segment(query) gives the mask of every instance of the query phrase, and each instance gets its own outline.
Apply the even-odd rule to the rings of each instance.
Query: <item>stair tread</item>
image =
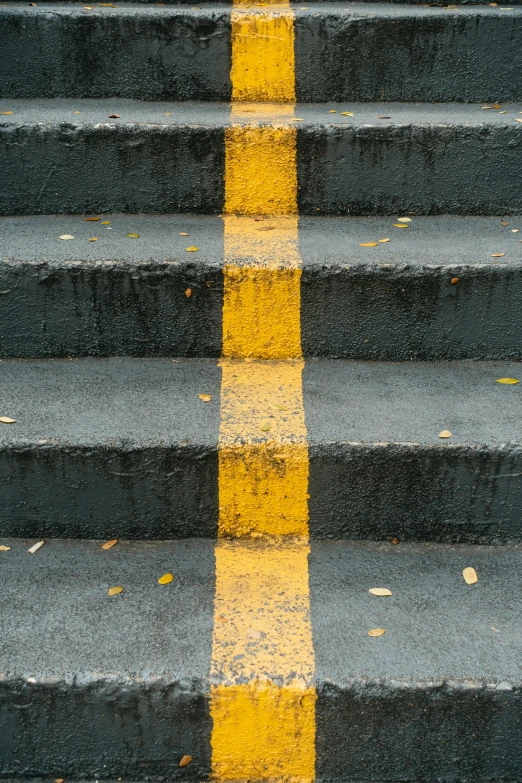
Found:
[[[99,222],[85,222],[85,216],[18,216],[0,217],[0,231],[3,237],[1,262],[21,262],[37,265],[43,263],[51,267],[97,265],[132,268],[144,264],[156,267],[173,264],[221,270],[224,264],[224,223],[220,216],[178,215],[104,214]],[[299,218],[299,251],[303,267],[356,266],[378,267],[390,264],[400,267],[410,266],[412,271],[433,266],[457,270],[463,266],[487,270],[501,269],[506,266],[518,268],[522,262],[522,217],[505,218],[509,226],[503,226],[499,216],[413,216],[408,229],[397,230],[394,217],[361,217],[303,216]],[[359,244],[390,237],[390,241],[375,248],[361,247]],[[77,241],[58,241],[61,234],[71,234]],[[187,244],[195,244],[200,252],[186,254]],[[127,233],[140,233],[139,241],[127,237]],[[97,243],[88,241],[94,234],[98,237]],[[110,230],[100,222],[110,221]],[[189,237],[179,236],[180,231],[188,233]],[[500,252],[505,254],[501,257],[491,257]]]
[[[522,588],[522,548],[400,543],[397,547],[385,542],[312,542],[310,560],[311,611],[316,660],[315,682],[345,689],[357,688],[357,681],[378,681],[398,690],[412,684],[432,690],[442,679],[452,687],[492,683],[522,685],[522,640],[516,596]],[[49,540],[34,557],[26,553],[35,540],[1,539],[12,551],[2,554],[3,591],[1,672],[4,680],[19,676],[46,682],[74,675],[79,683],[110,678],[126,681],[141,675],[149,681],[177,682],[207,692],[213,621],[214,571],[213,541],[121,542],[109,552],[101,552],[100,541]],[[466,586],[460,572],[472,564],[480,579],[475,586]],[[369,587],[388,586],[393,597],[379,600],[368,594]],[[367,637],[368,629],[385,626],[387,635],[379,641]],[[173,584],[161,588],[156,581],[166,571],[174,574]],[[108,588],[123,585],[124,593],[115,599],[107,596]]]
[[[89,359],[3,360],[0,381],[1,413],[16,419],[15,425],[0,427],[0,449],[25,445],[57,447],[69,445],[127,448],[179,444],[189,448],[216,447],[219,424],[220,370],[216,360],[181,359],[178,363],[168,359]],[[522,444],[521,391],[495,383],[498,377],[520,377],[521,364],[512,362],[389,363],[311,360],[306,363],[302,381],[309,442],[313,444],[344,443],[411,443],[443,448],[437,434],[445,428],[454,432],[450,446],[479,446],[495,448],[500,444]],[[199,393],[212,394],[211,404],[202,404]]]

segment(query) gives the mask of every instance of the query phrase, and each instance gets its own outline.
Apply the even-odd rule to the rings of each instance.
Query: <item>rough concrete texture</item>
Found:
[[[221,373],[215,360],[88,360],[3,360],[0,378],[1,414],[17,419],[15,424],[0,427],[0,474],[5,488],[0,498],[0,533],[6,535],[92,537],[172,538],[216,535],[218,496],[217,457]],[[310,453],[310,534],[316,538],[364,538],[501,543],[522,541],[522,425],[520,387],[496,384],[497,377],[520,377],[520,363],[409,363],[399,364],[308,361],[303,374],[304,405]],[[445,428],[454,434],[447,442],[437,436]],[[213,395],[210,404],[199,401],[200,392]]]
[[[301,326],[303,355],[359,359],[403,360],[412,359],[522,359],[522,336],[520,314],[522,307],[522,233],[512,233],[513,227],[522,230],[522,219],[442,216],[412,219],[408,229],[394,228],[395,218],[305,217],[299,221],[299,247],[303,271],[301,282]],[[84,216],[14,217],[0,219],[2,243],[0,250],[0,356],[39,357],[43,356],[107,355],[219,357],[222,345],[223,269],[225,263],[222,218],[215,216],[182,216],[108,215],[110,226],[85,221]],[[373,248],[359,247],[361,243],[390,237],[390,241]],[[185,252],[190,242],[199,247],[199,253]],[[74,241],[59,241],[61,234],[74,235]],[[140,234],[139,240],[126,237],[134,231]],[[503,258],[490,258],[494,252],[504,252]]]
[[[219,213],[224,205],[224,129],[230,125],[230,107],[225,104],[194,104],[144,103],[116,99],[99,101],[64,99],[38,101],[11,99],[7,110],[14,112],[0,121],[0,164],[4,172],[4,187],[0,194],[0,214],[81,213],[91,211],[196,212]],[[355,118],[339,116],[346,104],[298,105],[294,114],[304,121],[297,123],[299,211],[306,214],[390,214],[412,210],[420,214],[503,214],[520,212],[522,203],[518,181],[522,173],[522,126],[514,120],[522,105],[504,107],[508,114],[482,110],[480,105],[450,104],[378,104],[358,104]],[[252,122],[247,114],[237,122]],[[120,114],[120,119],[109,119],[110,113]]]
[[[208,703],[214,587],[213,542],[122,542],[106,553],[100,550],[101,541],[50,541],[34,556],[26,552],[34,540],[1,539],[13,548],[2,555],[3,595],[0,693],[3,730],[0,740],[1,773],[5,777],[51,777],[137,780],[148,776],[200,780],[209,774],[211,724]],[[521,688],[521,637],[517,596],[522,588],[521,549],[434,545],[313,542],[310,559],[310,601],[315,653],[317,780],[488,781],[518,780],[520,768]],[[475,566],[480,581],[471,587],[463,583],[462,568]],[[388,586],[394,595],[385,599],[369,596],[369,587]],[[175,576],[171,585],[159,586],[156,579],[168,570]],[[179,759],[186,753],[194,757],[188,768],[178,768]],[[377,640],[366,635],[373,626],[387,629]],[[123,585],[123,594],[109,598],[107,588]]]
[[[295,71],[297,99],[302,102],[339,101],[514,101],[522,99],[522,58],[519,45],[522,22],[522,8],[461,7],[451,13],[446,8],[403,6],[385,3],[350,3],[340,2],[295,8]],[[36,5],[4,4],[0,9],[2,33],[0,97],[52,97],[103,98],[118,97],[152,100],[229,100],[231,95],[230,69],[231,65],[231,6],[220,4],[158,7],[126,3],[124,7],[92,7],[88,11],[81,5],[55,4]]]

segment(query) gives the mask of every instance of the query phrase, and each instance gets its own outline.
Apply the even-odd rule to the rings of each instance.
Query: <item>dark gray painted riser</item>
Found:
[[[224,101],[231,100],[230,10],[120,9],[111,11],[102,8],[85,11],[76,5],[51,14],[20,6],[0,8],[0,26],[2,30],[0,98],[79,97],[101,98],[120,97],[147,100],[203,100]],[[419,9],[418,13],[345,14],[345,5],[337,14],[331,6],[318,17],[312,6],[309,12],[299,10],[295,25],[296,95],[298,102],[347,101],[516,101],[522,99],[522,55],[519,44],[522,34],[522,16],[491,9],[457,13]]]

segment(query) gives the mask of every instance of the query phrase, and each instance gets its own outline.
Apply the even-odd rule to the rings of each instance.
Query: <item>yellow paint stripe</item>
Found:
[[[212,774],[216,780],[276,780],[312,782],[315,772],[315,711],[314,666],[308,576],[308,447],[303,405],[300,318],[301,262],[298,249],[296,132],[292,123],[295,94],[293,13],[287,8],[238,10],[238,2],[232,18],[232,71],[233,95],[232,122],[225,135],[225,249],[221,407],[219,443],[219,540],[216,546],[216,587],[211,676]],[[245,103],[249,101],[280,101],[279,106]]]

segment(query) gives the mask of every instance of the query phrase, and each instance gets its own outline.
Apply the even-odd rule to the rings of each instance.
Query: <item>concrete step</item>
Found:
[[[211,771],[213,722],[210,713],[210,688],[224,681],[212,648],[212,632],[223,618],[215,618],[215,543],[208,541],[120,543],[110,551],[100,551],[101,541],[50,541],[33,556],[26,552],[34,540],[1,539],[13,549],[2,554],[2,643],[0,651],[0,688],[4,729],[0,736],[0,772],[6,779],[133,780],[206,780]],[[520,547],[483,547],[355,542],[312,542],[309,560],[309,615],[313,637],[312,669],[307,681],[316,693],[313,721],[316,779],[329,782],[390,780],[413,781],[513,781],[520,780],[522,703],[520,656],[522,651],[518,597],[522,588],[522,552]],[[226,611],[236,624],[240,645],[250,625],[262,622],[260,616],[238,617]],[[479,581],[467,586],[460,572],[469,565],[476,569]],[[268,624],[263,640],[277,646],[279,626]],[[387,585],[394,595],[385,599],[370,596],[368,589]],[[262,559],[266,544],[243,544]],[[252,636],[247,653],[255,665],[257,640]],[[162,588],[156,580],[169,571],[175,580]],[[106,591],[117,584],[124,588],[123,594],[110,598]],[[368,629],[385,627],[384,637],[369,638]],[[178,762],[185,754],[193,757],[192,763],[181,769]],[[275,678],[269,664],[265,676]]]
[[[299,102],[344,101],[518,101],[522,99],[522,55],[519,44],[522,33],[522,7],[461,6],[453,9],[386,3],[353,3],[339,2],[294,8],[295,89]],[[231,6],[213,3],[199,6],[175,5],[166,6],[130,5],[108,7],[59,4],[3,4],[0,9],[0,24],[2,31],[0,97],[133,98],[147,100],[203,100],[224,101],[231,100]]]
[[[395,218],[302,217],[298,225],[299,254],[301,262],[301,340],[304,356],[381,360],[522,359],[522,220],[516,218],[440,216],[414,218],[404,230],[394,226]],[[117,355],[219,357],[222,351],[224,266],[232,260],[225,254],[223,218],[215,216],[106,215],[109,225],[85,221],[84,216],[54,216],[12,217],[0,219],[0,233],[3,239],[0,263],[0,357],[113,356]],[[375,247],[360,247],[360,243],[390,238]],[[247,256],[233,259],[239,267],[251,263]],[[186,253],[189,243],[199,246],[199,253]],[[59,235],[73,235],[75,240],[59,241]],[[128,233],[139,233],[139,239],[128,238]]]
[[[143,103],[119,99],[97,101],[76,99],[34,100],[12,99],[1,104],[13,114],[0,117],[0,164],[3,174],[0,207],[1,215],[124,211],[220,213],[224,207],[225,129],[233,124],[289,124],[296,127],[298,206],[302,214],[388,214],[411,211],[421,214],[507,214],[522,211],[522,197],[518,182],[522,174],[522,124],[515,121],[522,111],[522,104],[504,107],[508,114],[482,110],[480,105],[453,104],[301,104],[295,107],[296,123],[289,115],[283,119],[270,107],[265,115],[248,106],[232,119],[228,104],[195,104]],[[354,110],[354,117],[340,115],[347,108]],[[121,119],[109,119],[114,112]]]
[[[80,360],[4,360],[1,364],[0,383],[1,415],[16,419],[16,424],[0,424],[0,534],[44,537],[169,538],[216,535],[218,519],[218,453],[221,369],[215,360],[88,359]],[[506,386],[495,382],[502,377],[521,378],[521,365],[505,361],[489,363],[374,363],[335,361],[308,361],[303,372],[303,399],[309,456],[310,534],[316,538],[404,539],[480,543],[501,543],[522,541],[522,411],[520,385]],[[266,405],[253,403],[254,416],[274,418]],[[202,403],[198,394],[212,394],[211,403]],[[453,436],[441,441],[438,433],[447,429]],[[277,444],[277,430],[265,440]]]

